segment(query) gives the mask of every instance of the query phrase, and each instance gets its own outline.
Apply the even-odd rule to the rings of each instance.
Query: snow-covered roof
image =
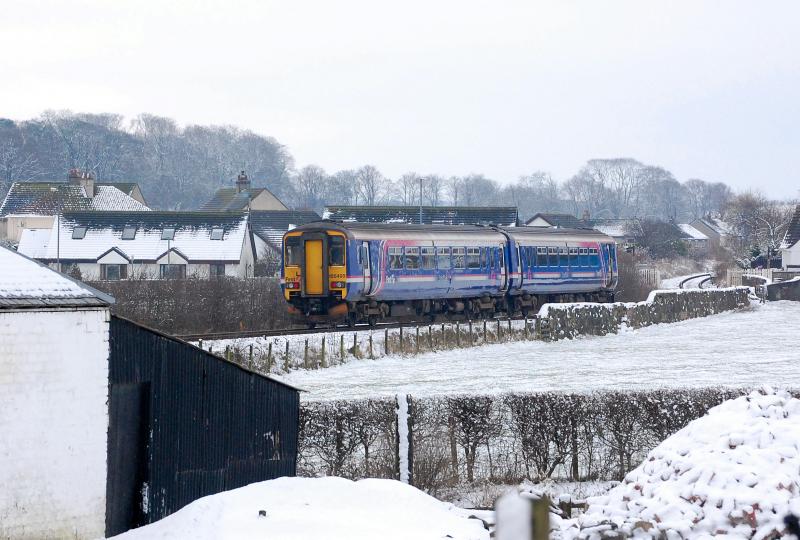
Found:
[[[422,223],[431,224],[466,225],[484,223],[491,223],[503,226],[516,226],[518,219],[518,211],[516,207],[472,207],[422,206]],[[346,222],[375,223],[401,223],[418,224],[420,220],[420,207],[408,206],[327,206],[323,215],[325,219]]]
[[[51,233],[51,229],[23,229],[17,251],[26,256],[35,259],[42,259],[47,257],[47,247]]]
[[[682,232],[689,236],[689,240],[709,240],[708,236],[707,236],[697,229],[689,224],[678,224],[678,226]]]
[[[112,297],[74,280],[22,255],[0,245],[0,305],[0,309],[17,308],[90,306],[105,306],[115,302]]]
[[[793,247],[800,239],[800,204],[797,204],[793,217],[787,230],[780,249],[787,249]]]
[[[250,223],[253,233],[263,240],[274,249],[280,252],[282,239],[283,235],[289,230],[290,226],[297,226],[320,220],[319,216],[316,212],[309,210],[289,210],[285,211],[259,210],[254,210],[250,212]]]
[[[800,450],[797,443],[800,438],[800,401],[786,392],[776,392],[766,389],[721,404],[659,444],[638,467],[626,475],[624,481],[605,496],[589,499],[589,508],[578,520],[579,527],[587,532],[604,523],[614,523],[621,536],[626,537],[638,528],[637,538],[660,538],[674,534],[676,538],[709,538],[720,535],[730,538],[773,538],[782,535],[784,515],[800,512]]]
[[[95,184],[92,196],[88,196],[83,186],[65,182],[14,182],[0,207],[0,216],[17,215],[54,215],[63,211],[100,210],[141,211],[148,211],[149,208],[112,184]],[[123,189],[129,189],[130,183],[122,184]]]
[[[66,213],[58,219],[58,226],[54,226],[48,243],[46,260],[79,261],[94,262],[114,248],[132,262],[154,262],[169,251],[178,252],[190,262],[218,262],[237,263],[241,261],[247,230],[247,215],[242,213],[222,212],[171,212],[150,211],[146,212],[78,212]],[[215,229],[221,232],[221,240],[211,239]],[[121,238],[126,229],[133,235],[132,239]]]
[[[235,188],[220,188],[209,201],[203,204],[200,208],[201,211],[241,211],[246,210],[251,202],[262,194],[266,194],[280,203],[279,199],[266,188],[250,188],[239,191]]]

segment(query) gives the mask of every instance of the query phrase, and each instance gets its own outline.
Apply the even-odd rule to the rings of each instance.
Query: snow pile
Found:
[[[479,519],[468,519],[469,513],[437,500],[410,486],[393,480],[366,479],[356,482],[334,477],[321,478],[284,478],[252,484],[245,487],[199,499],[172,515],[150,525],[129,531],[115,538],[122,540],[191,538],[195,540],[258,539],[302,540],[318,538],[327,540],[352,539],[390,540],[425,539],[489,540],[489,534]]]
[[[800,513],[800,401],[783,392],[774,392],[768,389],[721,404],[670,437],[653,450],[642,464],[627,475],[622,483],[603,496],[590,499],[588,511],[576,522],[580,529],[570,531],[580,538],[603,538],[613,529],[640,537],[657,537],[665,532],[668,537],[698,538],[727,534],[729,538],[768,538],[777,536],[783,529],[783,519],[789,512]],[[565,531],[567,537],[574,536]]]

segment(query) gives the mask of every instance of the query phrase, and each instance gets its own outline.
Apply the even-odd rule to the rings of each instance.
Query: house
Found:
[[[103,538],[161,519],[198,498],[251,483],[296,474],[300,395],[295,388],[251,371],[187,343],[110,314],[112,298],[6,248],[0,247],[0,390],[0,486],[0,538]]]
[[[516,226],[518,222],[518,211],[516,207],[487,207],[423,206],[420,213],[420,207],[406,206],[327,206],[322,217],[336,221],[371,223],[412,223],[457,225],[474,224],[491,224],[503,226]]]
[[[720,219],[711,216],[707,216],[702,218],[697,218],[689,223],[692,227],[699,231],[707,237],[711,243],[722,244],[726,242],[732,235],[730,226],[725,222]]]
[[[243,170],[235,181],[235,187],[218,189],[212,198],[200,207],[200,211],[222,212],[237,212],[249,210],[290,210],[279,199],[266,188],[251,188],[251,182]]]
[[[683,224],[677,224],[678,227],[684,235],[683,239],[687,244],[690,250],[697,252],[701,252],[707,250],[709,246],[709,237],[705,234],[690,224],[685,223]]]
[[[635,218],[610,218],[606,219],[595,219],[588,222],[594,229],[614,238],[616,244],[623,246],[629,246],[635,244],[636,241],[635,234],[639,227],[639,220]]]
[[[14,182],[0,207],[0,238],[15,244],[20,241],[23,229],[48,229],[52,227],[54,215],[66,211],[112,211],[149,211],[137,183],[112,183],[96,182],[91,174],[72,169],[69,173],[68,181]]]
[[[253,276],[255,257],[253,241],[248,225],[247,214],[228,212],[68,212],[58,217],[45,246],[41,245],[45,236],[37,234],[26,237],[19,247],[20,252],[29,256],[41,255],[37,259],[72,275],[78,275],[83,279],[115,280],[140,277],[153,279],[196,277],[204,278],[224,276],[243,277]]]
[[[789,271],[800,271],[800,205],[797,205],[791,221],[781,245],[782,265],[783,269]]]
[[[257,261],[279,261],[281,256],[283,235],[288,231],[297,226],[320,220],[320,216],[316,212],[309,210],[288,210],[266,211],[252,210],[249,214],[249,221],[253,236]]]
[[[570,214],[558,213],[537,213],[526,221],[525,225],[533,227],[577,228],[587,228],[586,222]]]

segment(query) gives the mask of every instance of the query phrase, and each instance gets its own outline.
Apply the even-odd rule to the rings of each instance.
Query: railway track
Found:
[[[696,286],[698,288],[702,289],[704,284],[708,283],[712,278],[712,274],[707,272],[690,276],[686,278],[679,283],[679,289],[684,289],[695,288],[691,282],[698,280]]]
[[[295,328],[254,331],[219,332],[196,334],[184,334],[175,336],[186,341],[207,341],[261,337],[271,337],[291,335],[308,335],[329,332],[351,332],[371,330],[378,331],[403,327],[423,326],[441,324],[467,323],[467,320],[440,320],[434,321],[409,321],[386,323],[380,323],[374,326],[366,324],[358,324],[354,326],[341,325],[333,326],[319,326],[313,329],[303,328]],[[505,317],[488,319],[493,322],[498,320],[505,324],[509,321],[525,320],[525,317]],[[527,320],[535,320],[537,315],[528,315]]]

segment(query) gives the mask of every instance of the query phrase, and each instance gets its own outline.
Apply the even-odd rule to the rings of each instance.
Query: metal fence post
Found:
[[[322,337],[321,348],[321,357],[320,366],[323,368],[327,367],[326,364],[326,337],[324,336]]]
[[[459,322],[456,322],[455,333],[456,331],[456,346],[460,348],[461,344],[460,343],[460,327]]]
[[[306,337],[305,341],[304,352],[304,358],[303,362],[304,368],[308,369],[309,368],[308,359],[308,340]]]
[[[344,357],[345,353],[344,348],[344,336],[342,333],[340,336],[340,358],[343,363],[344,361]]]
[[[385,329],[385,330],[384,351],[385,355],[389,355],[389,343],[388,339],[389,339],[388,333],[388,329]]]
[[[271,370],[272,364],[272,349],[273,345],[271,341],[268,345],[267,367],[267,369],[268,374]]]
[[[420,338],[419,325],[417,325],[416,328],[416,332],[415,351],[416,355],[419,355],[420,351],[420,343],[419,345]]]

